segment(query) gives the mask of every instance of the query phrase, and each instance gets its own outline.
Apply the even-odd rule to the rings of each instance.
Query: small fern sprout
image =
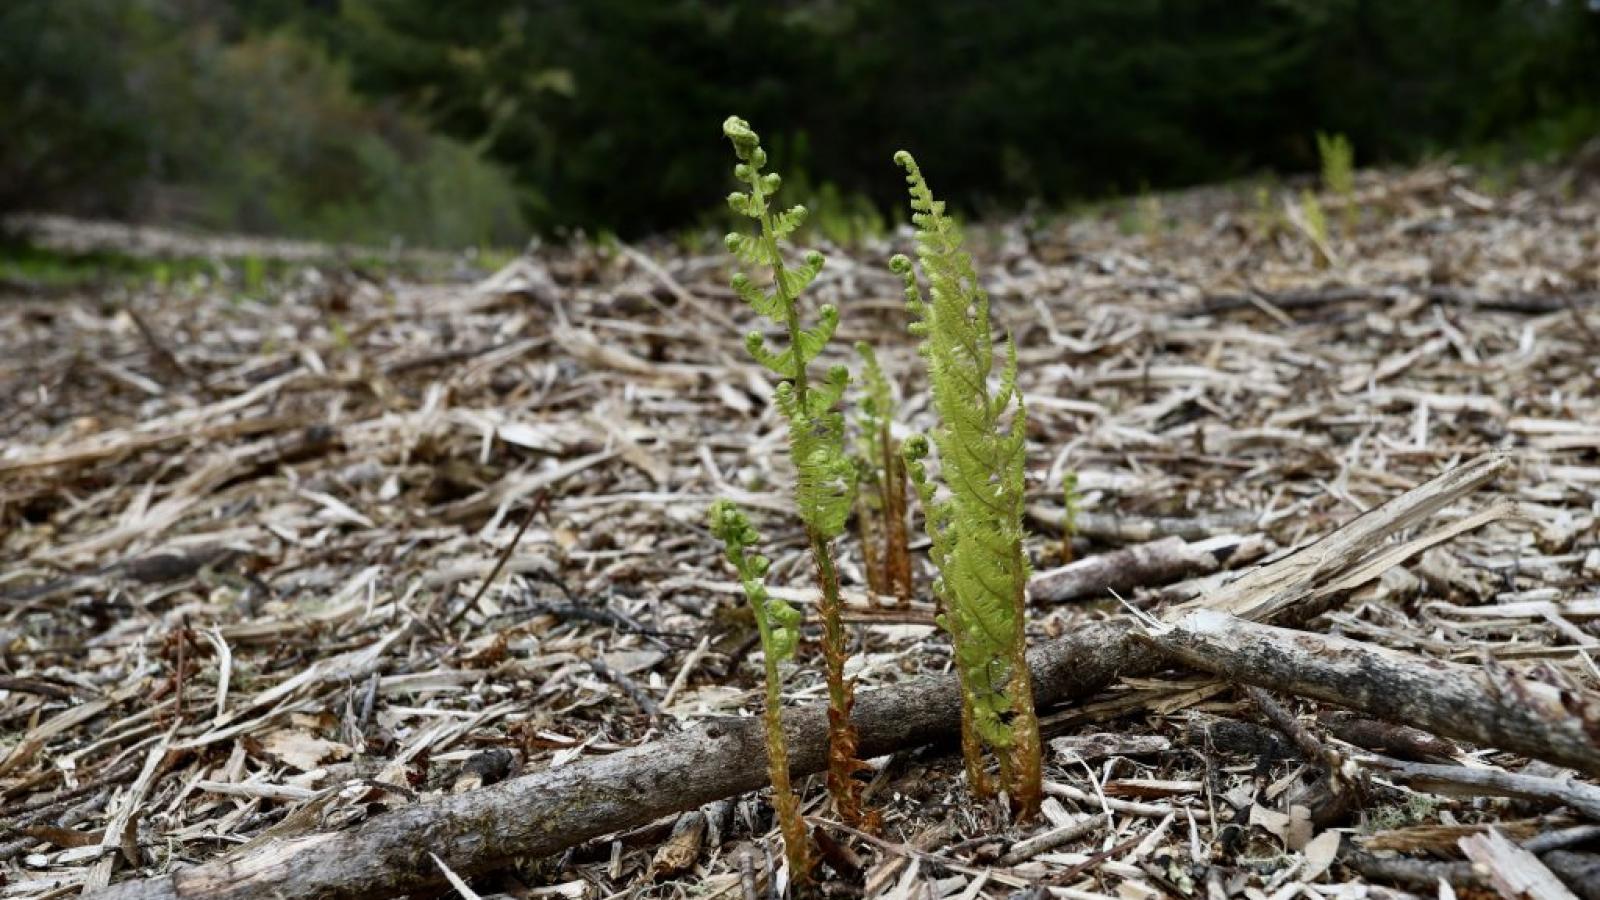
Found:
[[[1256,185],[1253,198],[1254,202],[1253,218],[1256,232],[1260,239],[1270,241],[1276,240],[1285,229],[1284,216],[1275,199],[1273,190],[1266,185]]]
[[[1015,344],[1005,340],[997,385],[990,385],[997,362],[987,294],[980,285],[960,229],[932,193],[911,155],[901,150],[894,159],[906,171],[920,267],[929,289],[924,296],[910,259],[898,255],[890,268],[904,279],[912,333],[921,338],[938,425],[931,438],[940,462],[939,484],[927,473],[928,438],[909,438],[904,453],[910,477],[923,503],[932,559],[941,574],[935,586],[941,605],[940,624],[951,634],[963,698],[962,741],[968,776],[977,792],[989,790],[980,751],[986,745],[999,761],[1000,779],[1023,818],[1037,814],[1041,798],[1040,737],[1026,657],[1026,590],[1029,568],[1023,545],[1025,410],[1018,385]]]
[[[1315,193],[1309,189],[1302,191],[1299,214],[1317,257],[1317,266],[1326,267],[1332,264],[1335,258],[1331,243],[1331,236],[1325,212]]]
[[[876,594],[895,596],[903,605],[910,602],[913,589],[906,520],[907,503],[905,466],[892,430],[894,408],[891,388],[872,347],[864,341],[854,345],[863,363],[862,376],[863,390],[857,404],[859,410],[856,453],[861,487],[858,494],[857,520],[869,588]]]
[[[811,868],[811,850],[806,828],[801,816],[799,797],[791,787],[787,749],[782,724],[780,663],[793,659],[797,648],[802,615],[797,609],[769,595],[763,581],[769,565],[767,558],[750,550],[762,538],[739,509],[726,500],[717,500],[710,510],[710,529],[724,544],[726,557],[734,567],[753,612],[764,657],[765,687],[764,725],[773,802],[793,881],[806,881]]]
[[[1062,540],[1060,554],[1062,564],[1072,563],[1073,558],[1072,540],[1078,533],[1078,516],[1080,511],[1081,501],[1078,485],[1078,474],[1069,470],[1063,474],[1062,487],[1064,510],[1061,524]]]
[[[1342,225],[1347,236],[1353,229],[1359,211],[1354,200],[1354,158],[1353,147],[1346,136],[1340,133],[1328,134],[1318,131],[1315,136],[1320,162],[1323,188],[1340,199],[1342,206]]]
[[[770,269],[771,285],[759,287],[749,273],[737,273],[730,284],[747,306],[785,331],[788,346],[774,350],[759,330],[746,336],[746,347],[751,356],[780,379],[773,400],[788,422],[790,453],[797,472],[795,500],[806,531],[821,593],[822,643],[830,703],[828,788],[841,817],[850,824],[875,827],[876,817],[864,813],[861,806],[862,783],[856,776],[868,766],[856,757],[856,732],[850,718],[854,700],[854,683],[843,674],[848,653],[838,575],[831,543],[844,532],[855,497],[857,469],[845,448],[845,419],[838,407],[850,380],[843,366],[832,367],[821,380],[812,381],[809,368],[831,340],[839,324],[839,311],[829,304],[818,307],[815,326],[804,328],[799,298],[821,271],[825,261],[820,253],[809,251],[798,265],[788,263],[782,246],[806,218],[803,205],[775,212],[769,202],[782,183],[778,174],[762,172],[767,158],[756,133],[738,116],[730,116],[722,126],[740,161],[733,174],[746,188],[729,195],[730,208],[756,222],[754,232],[728,234],[726,244],[736,258],[754,270]]]

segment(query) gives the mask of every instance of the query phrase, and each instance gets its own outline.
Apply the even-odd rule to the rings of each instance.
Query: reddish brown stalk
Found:
[[[811,868],[810,843],[800,811],[800,802],[791,785],[787,748],[783,728],[777,661],[768,655],[766,665],[766,697],[764,721],[769,774],[773,790],[773,805],[783,839],[785,853],[793,882],[800,883],[809,880]]]
[[[863,783],[855,775],[870,768],[857,757],[857,732],[850,718],[854,703],[854,683],[843,673],[848,654],[847,639],[842,617],[842,602],[836,568],[829,543],[814,532],[809,537],[821,595],[820,609],[823,627],[822,645],[829,696],[829,733],[827,787],[839,815],[846,823],[875,831],[880,819],[876,813],[862,810]]]
[[[970,693],[963,687],[962,698],[961,743],[964,763],[970,791],[977,797],[987,799],[995,795],[996,789],[984,768],[984,753],[983,744],[973,725],[972,700]]]
[[[869,503],[859,501],[857,515],[858,535],[862,549],[863,565],[870,592],[877,595],[887,595],[891,592],[885,561],[879,551],[879,535],[882,530],[876,514]]]
[[[1012,674],[1008,692],[1012,705],[1010,720],[1013,742],[1009,753],[1011,760],[1008,788],[1019,820],[1030,820],[1039,813],[1042,797],[1042,774],[1041,741],[1027,657],[1026,618],[1026,578],[1017,577],[1013,593],[1013,611],[1015,626],[1010,650]],[[1019,539],[1012,547],[1013,570],[1020,575],[1025,572],[1025,552]]]
[[[883,563],[887,592],[893,594],[902,605],[909,605],[913,592],[912,568],[907,529],[907,475],[897,442],[893,441],[887,421],[882,427],[879,444],[883,449],[883,463],[882,506],[884,541]]]

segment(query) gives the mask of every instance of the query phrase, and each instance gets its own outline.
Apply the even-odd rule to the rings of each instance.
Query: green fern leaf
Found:
[[[785,313],[785,306],[776,292],[763,291],[755,286],[744,273],[736,273],[729,282],[740,298],[756,312],[760,315],[781,324]]]
[[[928,365],[931,397],[940,422],[930,438],[939,455],[941,488],[928,473],[929,440],[920,436],[907,442],[904,453],[911,479],[923,501],[943,609],[940,623],[951,634],[962,685],[965,725],[1002,757],[1003,769],[1020,777],[1013,785],[1025,810],[1037,807],[1039,787],[1037,726],[1025,662],[1024,594],[1030,568],[1022,550],[1026,414],[1018,384],[1015,344],[1004,340],[1001,370],[994,385],[996,356],[987,295],[965,250],[960,228],[934,196],[912,156],[901,151],[894,159],[906,170],[918,258],[928,289],[924,295],[909,258],[896,256],[890,268],[902,277],[913,333],[922,338],[920,351]],[[980,770],[969,757],[969,775]]]
[[[798,644],[802,614],[786,602],[770,597],[763,580],[770,564],[766,557],[749,551],[762,538],[738,508],[727,500],[717,500],[710,509],[710,526],[713,533],[723,542],[727,559],[734,567],[755,615],[764,652],[778,662],[792,659]]]
[[[807,208],[801,205],[797,205],[774,215],[772,231],[775,237],[779,239],[788,237],[802,225],[807,215]]]
[[[754,330],[746,336],[746,348],[754,359],[783,380],[775,392],[775,401],[789,422],[791,454],[798,473],[796,498],[802,520],[819,535],[829,539],[841,533],[857,483],[845,447],[842,415],[836,410],[848,383],[848,372],[840,366],[815,383],[808,376],[808,367],[822,354],[837,331],[840,315],[833,305],[820,306],[813,326],[802,328],[799,295],[815,281],[826,263],[822,254],[809,251],[797,265],[785,262],[780,242],[802,224],[807,211],[800,205],[773,213],[769,201],[782,182],[776,174],[761,171],[767,159],[755,133],[744,120],[731,116],[723,125],[740,161],[734,174],[748,189],[729,198],[732,208],[756,221],[758,230],[750,234],[729,234],[727,247],[742,263],[773,269],[770,290],[758,287],[747,273],[734,274],[731,283],[738,296],[758,314],[784,328],[789,344],[780,349],[771,346],[763,333]]]

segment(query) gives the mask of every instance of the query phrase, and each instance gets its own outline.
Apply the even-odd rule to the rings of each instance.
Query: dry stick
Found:
[[[1513,843],[1492,826],[1487,831],[1462,837],[1457,844],[1475,867],[1487,870],[1490,883],[1505,898],[1531,897],[1540,900],[1578,900],[1559,879],[1531,853]]]
[[[1379,856],[1363,850],[1347,839],[1341,847],[1338,856],[1340,862],[1354,869],[1365,878],[1428,890],[1436,889],[1441,879],[1458,888],[1488,889],[1486,881],[1470,862],[1447,862],[1398,857]],[[1565,852],[1565,848],[1581,844],[1600,836],[1600,826],[1585,825],[1543,833],[1520,843],[1524,849],[1540,857],[1572,886],[1594,890],[1593,876],[1586,872],[1561,871],[1563,859],[1582,855]],[[1585,896],[1594,896],[1586,891]]]
[[[1116,513],[1080,511],[1073,518],[1073,534],[1066,537],[1079,536],[1098,541],[1114,543],[1153,542],[1171,537],[1194,541],[1255,529],[1260,518],[1256,512],[1227,510],[1200,514],[1193,517],[1121,515]],[[1042,530],[1060,532],[1065,518],[1065,509],[1058,505],[1035,503],[1027,506],[1026,515],[1029,521]]]
[[[269,895],[286,900],[386,897],[440,885],[443,879],[427,852],[443,848],[446,863],[465,876],[491,870],[514,858],[546,856],[600,835],[625,830],[702,804],[767,786],[763,729],[759,719],[720,719],[660,741],[385,813],[347,831],[309,835],[268,844],[253,851],[143,881],[127,882],[95,895],[96,900],[170,900],[198,896],[227,900]],[[1502,455],[1467,463],[1371,511],[1320,542],[1255,571],[1293,569],[1297,575],[1269,579],[1274,611],[1290,613],[1289,603],[1312,596],[1318,579],[1344,573],[1337,565],[1302,566],[1301,556],[1337,538],[1348,551],[1348,566],[1357,566],[1397,529],[1417,524],[1420,508],[1442,509],[1493,478],[1507,463]],[[1095,692],[1120,673],[1149,672],[1166,661],[1133,639],[1137,628],[1128,619],[1095,623],[1035,649],[1029,656],[1035,699],[1040,708]],[[860,695],[853,712],[862,754],[868,758],[948,738],[961,712],[958,685],[952,676],[932,676]],[[826,767],[827,708],[814,705],[790,711],[784,718],[792,775],[815,774]],[[1345,541],[1341,533],[1359,527],[1366,540]]]
[[[1327,592],[1350,589],[1349,576],[1356,573],[1377,577],[1358,562],[1371,560],[1397,564],[1404,560],[1392,558],[1398,550],[1421,552],[1426,537],[1397,548],[1382,543],[1387,536],[1423,523],[1461,497],[1490,481],[1509,466],[1510,458],[1499,452],[1477,457],[1384,504],[1365,513],[1316,542],[1275,563],[1257,567],[1214,594],[1196,599],[1178,609],[1214,609],[1253,619],[1270,619],[1278,611],[1303,599],[1313,590]],[[1451,535],[1451,528],[1434,533],[1442,540]]]
[[[1360,759],[1363,766],[1415,788],[1442,795],[1501,796],[1568,806],[1595,821],[1600,821],[1600,788],[1580,782],[1494,770],[1411,762],[1379,756],[1372,759]]]
[[[54,700],[71,701],[74,695],[70,688],[33,678],[17,677],[0,675],[0,691],[32,694]]]
[[[455,611],[445,622],[444,627],[449,629],[468,611],[476,608],[478,604],[512,556],[526,531],[545,506],[548,499],[548,491],[540,490],[531,503],[527,514],[511,540],[503,550],[469,602]]]
[[[1321,765],[1337,767],[1337,762],[1330,758],[1324,745],[1303,726],[1292,713],[1279,704],[1266,690],[1250,685],[1244,685],[1243,692],[1273,726],[1290,738],[1307,760]]]
[[[1166,537],[1161,539],[1078,560],[1064,566],[1036,573],[1029,581],[1029,594],[1035,604],[1055,604],[1087,599],[1105,599],[1108,590],[1126,594],[1136,587],[1163,585],[1189,577],[1213,573],[1222,566],[1217,556],[1199,545],[1189,543],[1179,537]]]
[[[1414,725],[1438,734],[1569,766],[1591,776],[1600,776],[1600,695],[1566,690],[1477,667],[1429,659],[1351,640],[1263,625],[1210,610],[1201,610],[1173,623],[1153,627],[1140,638],[1179,662],[1235,680],[1352,708],[1382,718]]]
[[[1106,850],[1092,854],[1085,860],[1062,871],[1051,875],[1047,883],[1056,886],[1064,886],[1081,875],[1109,860],[1133,848],[1146,839],[1146,834],[1133,836]]]
[[[1306,760],[1322,769],[1325,778],[1313,785],[1309,795],[1302,798],[1302,803],[1312,810],[1312,823],[1320,826],[1343,820],[1353,806],[1358,804],[1371,792],[1360,771],[1347,765],[1344,757],[1340,752],[1311,733],[1294,714],[1277,702],[1268,691],[1253,685],[1239,685],[1242,691],[1272,725],[1292,741]]]
[[[1600,856],[1589,853],[1554,851],[1540,855],[1540,860],[1570,888],[1585,900],[1596,900],[1600,895]]]
[[[675,278],[659,263],[642,252],[623,243],[620,248],[626,256],[659,283],[680,302],[692,308],[706,319],[717,324],[731,333],[742,333],[742,327],[719,309],[694,294]]]
[[[1002,866],[1014,866],[1032,859],[1036,856],[1077,840],[1100,828],[1110,824],[1110,817],[1103,812],[1085,818],[1075,823],[1045,832],[1012,845],[998,863]]]

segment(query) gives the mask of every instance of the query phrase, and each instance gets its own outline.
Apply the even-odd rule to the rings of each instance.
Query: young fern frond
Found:
[[[746,347],[754,359],[781,378],[773,399],[788,423],[791,456],[797,472],[796,503],[807,534],[821,592],[822,641],[830,703],[828,788],[841,817],[851,824],[874,827],[877,819],[861,810],[862,783],[855,775],[868,767],[856,755],[857,736],[850,718],[855,686],[844,674],[847,650],[838,577],[831,542],[844,531],[856,491],[856,469],[846,451],[844,418],[838,407],[850,379],[844,366],[833,367],[820,382],[811,380],[808,366],[822,353],[838,327],[838,310],[830,305],[819,307],[816,326],[803,328],[799,297],[823,269],[824,258],[812,250],[799,266],[787,263],[781,242],[801,225],[807,212],[800,205],[775,213],[768,204],[782,183],[778,174],[762,172],[768,158],[756,134],[743,119],[731,115],[722,126],[740,161],[733,172],[746,189],[729,195],[729,207],[757,223],[754,234],[728,234],[727,245],[733,254],[748,265],[772,270],[771,286],[758,287],[748,273],[735,274],[732,287],[752,309],[784,330],[788,346],[772,350],[760,330],[746,336]]]
[[[1307,235],[1310,239],[1316,256],[1318,266],[1324,268],[1332,264],[1334,259],[1329,228],[1325,212],[1315,193],[1307,189],[1302,191],[1301,203],[1299,210]]]
[[[710,509],[711,531],[723,542],[727,559],[735,568],[756,620],[764,658],[766,691],[765,695],[764,722],[770,780],[773,787],[773,804],[779,824],[792,879],[803,882],[809,875],[811,853],[806,828],[800,813],[800,802],[790,783],[788,756],[782,726],[780,664],[793,658],[797,648],[802,615],[797,609],[769,595],[763,582],[769,563],[767,558],[749,550],[760,540],[760,536],[740,511],[726,500],[717,500]]]
[[[1081,496],[1079,492],[1077,472],[1069,470],[1063,474],[1062,487],[1064,509],[1061,524],[1062,536],[1060,554],[1062,564],[1070,564],[1073,560],[1072,540],[1078,533],[1078,517],[1081,506]]]
[[[895,596],[903,604],[909,603],[913,589],[906,520],[907,501],[905,467],[892,431],[893,401],[890,386],[871,346],[863,341],[854,345],[863,362],[863,390],[858,403],[857,459],[862,487],[858,494],[857,519],[868,581],[873,593]]]
[[[912,479],[923,501],[934,561],[941,574],[936,586],[943,608],[939,623],[951,633],[963,693],[963,746],[969,775],[978,791],[987,787],[978,745],[987,745],[999,760],[1002,781],[1024,818],[1037,812],[1041,797],[1040,739],[1026,660],[1025,591],[1030,568],[1023,547],[1025,410],[1017,383],[1016,346],[1007,339],[997,385],[991,386],[996,355],[987,294],[981,287],[959,227],[933,195],[911,155],[902,151],[894,158],[907,172],[919,262],[929,290],[924,296],[909,259],[897,255],[890,267],[904,279],[912,333],[922,338],[921,352],[927,363],[933,404],[941,422],[931,438],[939,453],[942,492],[927,473],[928,440],[918,437],[907,442],[905,454]]]
[[[1340,133],[1328,134],[1318,131],[1315,136],[1320,162],[1323,187],[1342,201],[1342,225],[1347,236],[1353,230],[1359,211],[1354,201],[1354,157],[1353,148],[1347,137]]]

